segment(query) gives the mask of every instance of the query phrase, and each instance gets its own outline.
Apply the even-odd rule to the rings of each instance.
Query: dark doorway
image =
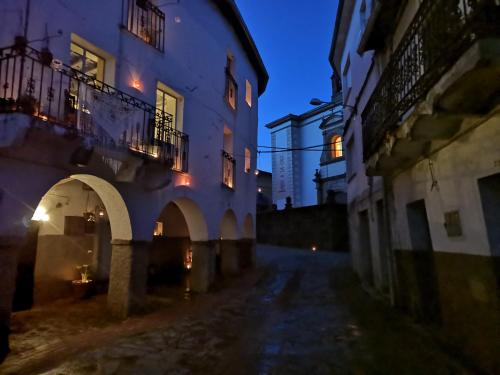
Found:
[[[419,304],[418,308],[417,315],[421,320],[429,322],[438,323],[441,321],[439,289],[432,242],[427,214],[426,208],[424,200],[419,200],[407,205],[407,215],[411,241],[413,250],[413,263],[418,293]]]
[[[362,273],[362,278],[363,282],[366,282],[369,286],[373,286],[374,282],[373,270],[372,251],[371,246],[370,227],[369,222],[368,209],[363,211],[359,212],[360,236],[360,250]]]
[[[492,256],[500,256],[500,173],[477,180],[478,182],[480,192],[483,211],[491,252]]]
[[[389,293],[389,259],[388,255],[389,247],[389,243],[387,233],[387,229],[385,217],[384,203],[383,200],[379,200],[376,204],[377,215],[378,233],[378,237],[379,253],[381,270],[381,285],[383,293]]]

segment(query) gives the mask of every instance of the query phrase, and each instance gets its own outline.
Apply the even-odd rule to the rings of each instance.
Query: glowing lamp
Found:
[[[256,175],[254,176],[258,176],[259,174],[259,170],[255,170],[254,174]]]
[[[135,88],[135,89],[140,91],[142,87],[142,85],[140,81],[136,79],[135,78],[132,82],[132,87]]]
[[[316,246],[312,246],[312,250],[313,252],[317,251],[317,250]]]
[[[44,207],[40,206],[38,207],[37,207],[33,215],[31,220],[36,221],[46,222],[50,220],[50,216],[48,215],[46,210]]]
[[[258,192],[261,193],[262,193],[262,188],[258,188]]]

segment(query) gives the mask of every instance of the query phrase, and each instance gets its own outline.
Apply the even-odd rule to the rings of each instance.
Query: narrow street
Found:
[[[0,373],[91,374],[348,374],[473,374],[447,355],[422,331],[383,303],[371,300],[360,288],[349,268],[349,255],[259,246],[258,251],[259,265],[257,270],[242,277],[230,288],[185,300],[181,300],[162,310],[131,319],[123,323],[112,323],[107,327],[87,332],[81,328],[65,338],[57,331],[60,341],[47,344],[41,353],[32,348],[23,353],[14,353],[0,369]],[[17,339],[14,334],[13,344],[15,349]]]

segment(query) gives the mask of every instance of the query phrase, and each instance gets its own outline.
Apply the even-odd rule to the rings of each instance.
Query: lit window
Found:
[[[172,121],[171,123],[171,127],[176,128],[177,126],[176,122],[177,120],[177,98],[165,91],[157,87],[156,96],[156,104],[157,114],[161,117],[164,113],[171,116]]]
[[[333,158],[338,158],[343,156],[342,137],[337,135],[336,135],[331,138],[331,146],[330,144],[331,150],[331,154]]]
[[[71,52],[71,58],[70,63],[72,68],[88,75],[100,81],[104,81],[104,76],[105,60],[97,55],[76,44],[71,42],[70,48]]]
[[[155,225],[154,232],[154,236],[163,236],[163,222],[156,222]]]
[[[247,148],[245,148],[245,173],[250,173],[251,169],[251,151]]]
[[[247,79],[246,81],[246,94],[245,98],[246,102],[250,108],[252,105],[252,87],[249,81]]]
[[[237,97],[237,85],[236,81],[234,77],[234,61],[231,56],[227,56],[226,75],[226,83],[225,96],[228,103],[232,109],[236,109]]]

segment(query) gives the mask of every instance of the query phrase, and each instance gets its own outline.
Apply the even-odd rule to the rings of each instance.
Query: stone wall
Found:
[[[411,313],[418,321],[432,323],[453,347],[460,349],[465,355],[493,373],[500,371],[500,360],[498,356],[498,345],[500,322],[500,289],[500,258],[474,255],[439,252],[411,251],[394,251],[398,270],[398,305]]]
[[[338,251],[347,251],[349,246],[348,241],[348,234],[347,211],[345,205],[335,204],[327,204],[323,205],[312,206],[276,211],[260,213],[257,216],[257,242],[271,244],[281,246],[287,246],[312,249],[312,245],[319,249]]]

